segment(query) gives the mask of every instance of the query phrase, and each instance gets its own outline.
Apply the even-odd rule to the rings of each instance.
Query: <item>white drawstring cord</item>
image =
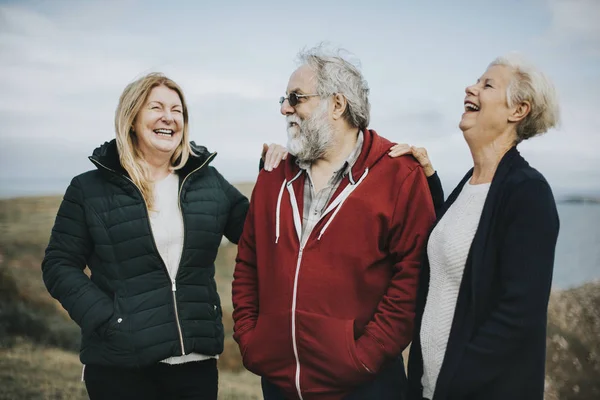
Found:
[[[325,231],[331,223],[341,208],[343,204],[345,201],[364,179],[367,176],[368,172],[368,168],[366,168],[365,171],[359,180],[356,184],[350,186],[350,188],[341,200],[337,206],[334,212],[330,218],[322,229],[317,239],[318,240],[320,240]]]
[[[276,212],[276,238],[275,243],[277,244],[279,239],[280,229],[280,212],[281,202],[283,194],[287,181],[284,179],[278,196]]]

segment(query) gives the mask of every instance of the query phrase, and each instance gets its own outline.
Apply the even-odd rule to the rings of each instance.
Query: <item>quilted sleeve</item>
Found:
[[[113,315],[113,300],[94,284],[84,272],[89,257],[94,247],[86,222],[82,190],[78,179],[74,178],[67,190],[58,211],[42,264],[42,274],[44,282],[50,294],[61,303],[70,316],[82,329],[83,333],[90,333],[96,330]]]

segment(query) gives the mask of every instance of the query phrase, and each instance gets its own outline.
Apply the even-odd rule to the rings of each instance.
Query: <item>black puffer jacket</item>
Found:
[[[180,172],[180,206],[183,216],[185,232],[183,250],[175,285],[171,281],[153,238],[147,209],[140,192],[120,165],[115,140],[96,149],[90,159],[98,168],[73,178],[59,209],[42,265],[43,279],[51,295],[60,301],[71,317],[82,328],[81,363],[124,367],[147,366],[166,358],[194,352],[210,355],[220,354],[223,349],[223,331],[220,302],[214,278],[215,268],[214,263],[223,235],[236,244],[240,237],[248,207],[248,200],[213,168],[208,165],[217,153],[210,154],[204,147],[191,146],[199,157],[192,157]],[[90,278],[83,272],[86,264],[92,272]]]

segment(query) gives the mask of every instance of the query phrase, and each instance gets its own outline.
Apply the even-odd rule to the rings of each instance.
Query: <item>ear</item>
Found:
[[[514,107],[508,119],[511,122],[519,122],[523,120],[530,112],[531,110],[531,106],[529,102],[528,101],[524,101]]]
[[[343,115],[348,105],[346,99],[342,94],[336,93],[333,97],[333,113],[332,118],[335,120],[342,118]]]

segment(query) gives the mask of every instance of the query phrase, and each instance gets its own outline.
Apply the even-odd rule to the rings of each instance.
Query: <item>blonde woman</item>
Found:
[[[467,87],[462,117],[459,125],[472,156],[473,165],[442,206],[427,245],[427,261],[422,267],[416,314],[415,331],[409,362],[409,399],[414,400],[543,400],[544,390],[547,308],[551,286],[556,243],[559,230],[559,220],[552,190],[543,175],[527,163],[517,149],[519,143],[545,132],[557,124],[559,116],[558,100],[552,84],[538,69],[516,56],[497,58],[473,85]],[[389,155],[413,154],[422,165],[427,175],[433,175],[434,171],[425,150],[398,144]],[[431,188],[433,196],[441,196],[441,186]]]
[[[214,261],[223,235],[236,244],[239,239],[248,208],[248,200],[210,165],[216,154],[189,141],[188,110],[182,90],[175,82],[160,74],[152,73],[137,80],[126,87],[120,98],[115,117],[116,138],[95,149],[90,159],[97,169],[77,176],[71,181],[59,210],[42,265],[43,279],[51,295],[60,301],[71,317],[81,327],[82,338],[80,358],[84,366],[84,378],[90,399],[216,399],[218,382],[216,359],[223,349],[223,331],[221,307],[214,278]],[[282,147],[272,146],[269,153],[269,168],[286,153]],[[87,265],[91,272],[90,278],[83,272]]]

